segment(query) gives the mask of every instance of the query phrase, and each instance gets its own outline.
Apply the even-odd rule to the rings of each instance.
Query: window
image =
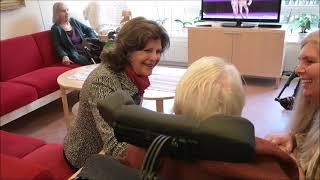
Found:
[[[201,6],[201,0],[192,0],[194,1],[188,0],[190,1],[127,1],[128,8],[132,11],[133,17],[143,16],[149,19],[154,20],[158,22],[164,26],[168,32],[170,36],[186,36],[187,34],[186,29],[182,28],[182,24],[175,22],[175,19],[179,19],[183,21],[188,21],[192,22],[197,16],[198,18]]]
[[[293,17],[298,15],[301,14],[310,14],[319,16],[319,8],[320,0],[282,0],[281,18],[280,21],[282,23],[288,23]]]

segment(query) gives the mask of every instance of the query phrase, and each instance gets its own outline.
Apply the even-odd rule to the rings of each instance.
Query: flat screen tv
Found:
[[[241,26],[241,22],[270,22],[275,23],[279,22],[281,5],[281,0],[202,0],[201,5],[201,20],[224,21],[232,21],[236,22],[235,26]]]

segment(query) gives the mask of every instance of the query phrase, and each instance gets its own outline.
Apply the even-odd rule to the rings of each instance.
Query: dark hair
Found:
[[[117,35],[113,49],[102,52],[100,57],[103,61],[108,63],[113,71],[118,72],[124,70],[124,65],[128,63],[127,55],[131,52],[139,50],[142,50],[150,39],[161,39],[162,53],[170,46],[170,42],[169,37],[165,29],[160,25],[154,21],[145,19],[144,17],[136,17],[125,23]]]

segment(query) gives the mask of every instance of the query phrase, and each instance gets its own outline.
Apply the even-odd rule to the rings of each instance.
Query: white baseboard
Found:
[[[8,113],[0,117],[0,126],[2,126],[16,119],[33,111],[55,100],[61,97],[60,90],[58,90],[54,92],[45,96],[30,103],[26,105]]]

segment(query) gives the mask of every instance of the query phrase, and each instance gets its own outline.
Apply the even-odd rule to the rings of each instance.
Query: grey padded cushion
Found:
[[[144,148],[148,148],[154,138],[161,134],[171,137],[171,140],[167,142],[161,150],[161,154],[175,159],[194,160],[217,160],[231,162],[245,162],[249,161],[254,157],[255,151],[255,140],[254,127],[251,122],[244,118],[231,116],[219,115],[212,116],[200,123],[197,119],[184,115],[179,115],[165,114],[149,110],[134,104],[130,96],[126,93],[122,91],[117,91],[105,99],[98,103],[98,108],[102,116],[114,129],[115,136],[119,142],[127,142]]]

